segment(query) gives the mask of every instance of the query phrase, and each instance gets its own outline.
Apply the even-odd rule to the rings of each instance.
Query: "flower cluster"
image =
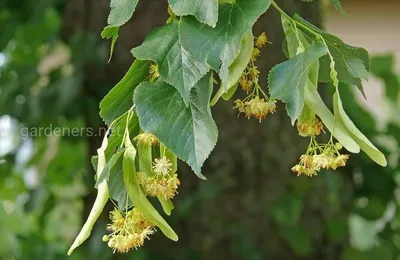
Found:
[[[258,119],[260,121],[265,118],[269,114],[273,114],[276,109],[276,101],[269,98],[261,88],[258,82],[260,73],[257,67],[254,63],[260,55],[260,49],[266,45],[268,41],[268,39],[265,33],[262,33],[256,40],[253,50],[251,59],[247,67],[239,79],[239,83],[243,91],[244,91],[248,94],[251,93],[246,98],[242,100],[239,99],[233,102],[235,103],[234,109],[238,109],[239,113],[243,113],[247,119],[254,118]]]
[[[292,168],[293,173],[294,171],[298,175],[315,176],[322,169],[331,169],[335,170],[339,167],[345,166],[349,157],[349,155],[340,154],[339,150],[343,147],[338,143],[334,144],[332,139],[326,144],[318,144],[313,136],[311,142],[308,148],[306,153],[300,157],[300,162]]]
[[[265,32],[263,32],[260,36],[256,38],[255,45],[253,49],[252,56],[252,60],[254,61],[259,57],[261,52],[260,49],[266,46],[267,43],[271,43],[268,40],[268,38]]]
[[[152,63],[154,64],[151,64],[149,70],[150,78],[151,80],[155,80],[159,78],[160,76],[158,68],[158,65],[156,63]]]
[[[156,136],[150,133],[143,133],[138,135],[134,138],[134,142],[135,140],[137,144],[143,144],[147,146],[149,146],[156,145],[158,142],[158,140]]]
[[[263,98],[260,99],[257,95],[253,98],[248,100],[248,101],[237,100],[233,103],[235,103],[235,107],[234,108],[238,109],[240,113],[244,113],[247,119],[249,119],[252,117],[256,118],[261,122],[262,119],[266,117],[269,113],[273,114],[275,112],[276,108],[276,101],[274,100],[267,101]]]
[[[142,186],[146,194],[152,197],[157,197],[167,199],[165,200],[171,199],[177,194],[177,190],[180,184],[180,182],[176,173],[171,173],[172,164],[165,156],[161,158],[156,158],[153,163],[153,175],[142,172],[138,172],[137,175],[139,184]]]
[[[146,173],[138,172],[138,180],[139,184],[143,187],[145,193],[152,197],[157,197],[167,199],[165,200],[171,199],[177,194],[177,190],[180,184],[177,174],[170,175],[161,177],[156,175],[149,177]]]
[[[107,243],[110,248],[114,249],[114,252],[126,253],[132,249],[136,249],[144,244],[145,239],[148,239],[148,236],[154,233],[154,226],[140,211],[135,208],[127,212],[123,212],[117,209],[110,212],[110,216],[111,224],[107,224],[107,230],[112,232],[108,235],[103,236],[103,241]]]
[[[298,121],[296,125],[297,125],[297,128],[300,135],[305,137],[306,136],[315,136],[320,135],[323,131],[324,126],[323,125],[321,121],[318,118],[314,117],[306,121]]]

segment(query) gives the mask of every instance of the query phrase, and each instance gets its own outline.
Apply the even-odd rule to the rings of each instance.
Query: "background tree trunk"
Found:
[[[175,199],[176,209],[169,221],[181,238],[177,243],[167,240],[159,231],[140,252],[147,251],[157,259],[161,259],[160,254],[167,259],[338,259],[340,243],[327,245],[326,231],[319,228],[324,227],[330,212],[324,212],[327,191],[322,179],[312,181],[302,178],[295,178],[290,169],[297,161],[306,148],[307,140],[298,136],[296,129],[292,127],[285,111],[284,105],[280,103],[276,114],[268,117],[261,124],[256,120],[247,120],[242,117],[237,118],[237,112],[232,109],[232,101],[219,103],[212,111],[219,129],[219,138],[217,146],[204,166],[203,173],[209,181],[200,181],[182,162],[179,172],[182,184],[179,194]],[[153,28],[163,25],[167,18],[167,1],[148,0],[140,2],[132,20],[120,29],[120,37],[117,42],[111,64],[87,62],[83,65],[85,69],[84,92],[93,105],[83,104],[89,127],[101,125],[96,106],[107,92],[123,75],[133,60],[129,50],[140,44],[144,38]],[[65,9],[64,34],[67,41],[80,32],[91,34],[102,47],[103,52],[108,49],[110,41],[100,40],[100,33],[106,23],[109,7],[109,0],[69,0]],[[284,60],[282,45],[283,36],[279,15],[272,7],[257,23],[254,30],[256,36],[265,30],[272,44],[264,49],[258,65],[261,72],[261,84],[266,89],[266,78],[271,67]],[[304,226],[310,244],[300,245],[300,249],[294,249],[287,237],[297,236],[297,232],[289,233],[279,223],[277,205],[286,199],[288,194],[292,195],[287,208],[296,207],[296,200],[305,200],[299,205],[305,205],[301,212],[300,219],[296,226]],[[317,26],[322,18],[317,1],[310,3],[304,3],[298,0],[282,0],[276,2],[290,14],[298,13]],[[99,145],[99,138],[89,138],[90,154],[94,154]],[[313,256],[300,252],[310,245],[313,249]],[[284,212],[283,217],[291,218],[298,210]],[[87,198],[85,208],[90,209],[93,200]]]

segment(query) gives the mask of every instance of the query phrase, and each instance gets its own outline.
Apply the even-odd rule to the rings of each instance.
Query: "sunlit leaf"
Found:
[[[190,0],[192,1],[184,0],[168,0],[170,6],[176,15],[180,16],[189,15],[193,15],[201,22],[209,25],[210,26],[215,27],[218,20],[218,0]]]
[[[287,111],[292,120],[292,124],[294,124],[295,120],[299,117],[304,105],[304,90],[308,77],[309,72],[311,65],[327,52],[326,46],[321,42],[313,42],[310,47],[293,58],[280,64],[275,66],[271,71],[269,75],[269,85],[271,98],[281,100],[287,104]]]
[[[231,4],[224,4],[219,7],[219,17],[215,29],[198,22],[194,17],[183,17],[181,21],[180,35],[183,47],[199,62],[206,62],[214,69],[218,71],[221,79],[224,85],[228,81],[229,71],[229,67],[233,62],[239,52],[242,38],[245,33],[250,30],[257,19],[262,14],[270,7],[271,0],[238,0]]]
[[[174,86],[181,94],[186,104],[188,104],[189,95],[192,88],[208,71],[209,69],[207,65],[203,63],[195,61],[189,53],[182,46],[179,36],[179,24],[177,21],[156,29],[146,38],[142,45],[132,49],[132,53],[136,58],[144,60],[151,60],[157,62],[158,66],[158,70],[162,78],[168,83]]]
[[[212,89],[212,81],[211,74],[208,74],[199,81],[192,90],[189,101],[189,107],[186,107],[178,91],[173,87],[161,80],[154,83],[143,83],[135,90],[135,101],[139,118],[140,125],[144,131],[155,134],[160,140],[165,145],[181,159],[188,163],[197,175],[204,178],[201,173],[201,168],[204,162],[214,147],[217,141],[217,128],[214,121],[211,116],[209,102]]]
[[[150,62],[146,61],[136,60],[129,69],[125,75],[121,80],[103,99],[100,104],[100,115],[108,126],[112,121],[116,119],[122,115],[133,106],[133,93],[136,87],[143,81],[148,78]]]

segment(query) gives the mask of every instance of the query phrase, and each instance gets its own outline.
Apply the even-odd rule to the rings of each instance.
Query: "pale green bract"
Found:
[[[168,0],[170,6],[175,14],[179,16],[192,15],[196,17],[199,21],[208,25],[212,27],[215,27],[218,20],[218,0],[198,0],[194,1],[180,0]]]
[[[156,29],[152,32],[149,35],[141,45],[133,49],[132,53],[136,58],[144,60],[151,60],[157,62],[158,66],[158,70],[162,78],[168,83],[172,85],[181,93],[186,105],[188,105],[188,103],[190,92],[193,86],[208,72],[209,68],[205,63],[195,61],[192,57],[182,46],[179,35],[179,24],[177,21]]]
[[[147,198],[147,197],[143,192],[138,182],[136,168],[135,164],[135,160],[137,152],[130,139],[129,134],[127,130],[125,138],[125,151],[123,155],[123,162],[122,166],[123,170],[123,181],[126,188],[129,199],[130,199],[135,207],[143,214],[155,225],[160,228],[164,235],[170,239],[174,241],[178,241],[178,235],[174,231],[158,212],[153,206]]]
[[[221,86],[213,98],[211,102],[211,106],[215,105],[221,96],[225,95],[225,99],[232,96],[235,92],[238,85],[238,82],[243,72],[247,66],[251,58],[252,53],[254,44],[254,37],[251,30],[244,35],[241,43],[241,47],[238,55],[234,61],[229,68],[229,73],[228,80],[226,84],[222,84]]]
[[[298,118],[302,110],[304,103],[304,91],[311,65],[321,57],[327,53],[327,47],[321,42],[313,42],[310,47],[293,58],[274,67],[269,74],[269,86],[272,99],[278,99],[288,104],[286,105],[287,111],[292,120],[292,125]]]
[[[207,74],[193,87],[189,100],[189,107],[186,107],[178,91],[172,86],[161,80],[154,83],[146,82],[141,84],[135,91],[134,98],[139,119],[140,125],[144,131],[156,135],[163,144],[164,144],[181,159],[188,163],[196,174],[203,179],[204,177],[201,173],[202,165],[213,149],[217,141],[218,134],[216,125],[211,115],[209,104],[212,88],[212,81],[211,74]]]
[[[382,152],[379,151],[368,139],[355,125],[349,117],[344,110],[340,97],[339,90],[333,95],[333,100],[335,116],[336,121],[341,123],[359,146],[371,159],[377,163],[382,166],[386,166],[387,162],[385,157]]]
[[[317,90],[316,86],[308,79],[305,89],[305,103],[311,110],[317,114],[326,127],[332,134],[349,152],[356,153],[360,153],[360,148],[359,146],[348,133],[344,127],[341,122],[335,121],[334,115],[332,113],[323,101]]]
[[[272,1],[268,0],[238,0],[231,4],[226,4],[220,5],[218,21],[214,29],[205,25],[190,16],[182,17],[180,29],[180,36],[183,47],[193,56],[195,60],[202,63],[207,62],[214,70],[218,71],[223,85],[227,83],[229,75],[229,67],[239,53],[241,41],[243,36],[253,25],[261,14],[263,14],[269,7]]]

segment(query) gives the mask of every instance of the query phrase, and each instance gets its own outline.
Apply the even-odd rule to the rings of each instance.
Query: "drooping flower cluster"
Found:
[[[300,162],[292,168],[293,172],[297,173],[298,176],[303,175],[309,176],[311,177],[316,175],[322,169],[331,169],[335,170],[339,167],[345,166],[349,156],[339,152],[342,147],[339,143],[334,144],[332,138],[330,140],[327,144],[319,144],[316,140],[314,135],[311,139],[310,144],[305,154],[300,157]]]
[[[108,246],[115,251],[113,252],[126,253],[132,249],[135,249],[143,245],[146,239],[148,239],[150,235],[154,233],[154,226],[140,211],[135,208],[131,210],[126,212],[116,209],[110,212],[110,216],[111,224],[107,224],[107,230],[112,232],[108,235],[103,236],[103,241],[107,242]]]
[[[260,121],[264,118],[269,114],[273,114],[276,109],[276,101],[269,98],[261,88],[258,82],[260,73],[257,67],[254,63],[260,55],[260,49],[266,45],[268,41],[266,34],[262,33],[257,39],[256,37],[255,45],[253,49],[251,59],[247,67],[241,76],[239,83],[243,91],[244,91],[248,94],[251,93],[245,99],[241,100],[239,99],[233,102],[235,104],[234,108],[245,115],[249,119],[253,117]]]
[[[238,109],[240,113],[244,113],[246,117],[246,118],[250,119],[252,117],[256,118],[261,122],[262,119],[266,117],[269,113],[273,114],[275,112],[276,108],[276,101],[274,100],[267,101],[263,98],[260,99],[257,95],[253,98],[248,100],[249,101],[243,100],[237,100],[233,103],[235,103],[235,107],[233,107]]]
[[[152,197],[157,197],[162,198],[167,200],[173,198],[177,194],[177,190],[180,184],[177,173],[171,173],[171,169],[172,163],[165,157],[155,159],[152,166],[153,172],[153,176],[143,172],[137,172],[138,177],[138,181],[141,186],[146,194]]]
[[[296,125],[297,125],[297,128],[300,135],[304,137],[309,136],[316,136],[320,135],[323,131],[324,126],[323,125],[321,121],[316,117],[314,117],[306,121],[301,121],[299,120]]]
[[[158,68],[158,65],[156,63],[152,63],[154,64],[151,64],[149,69],[150,79],[154,81],[155,80],[159,78],[160,76]]]
[[[158,140],[156,136],[150,133],[142,133],[138,135],[134,138],[134,142],[135,140],[137,144],[143,144],[149,146],[156,145],[158,142]]]

